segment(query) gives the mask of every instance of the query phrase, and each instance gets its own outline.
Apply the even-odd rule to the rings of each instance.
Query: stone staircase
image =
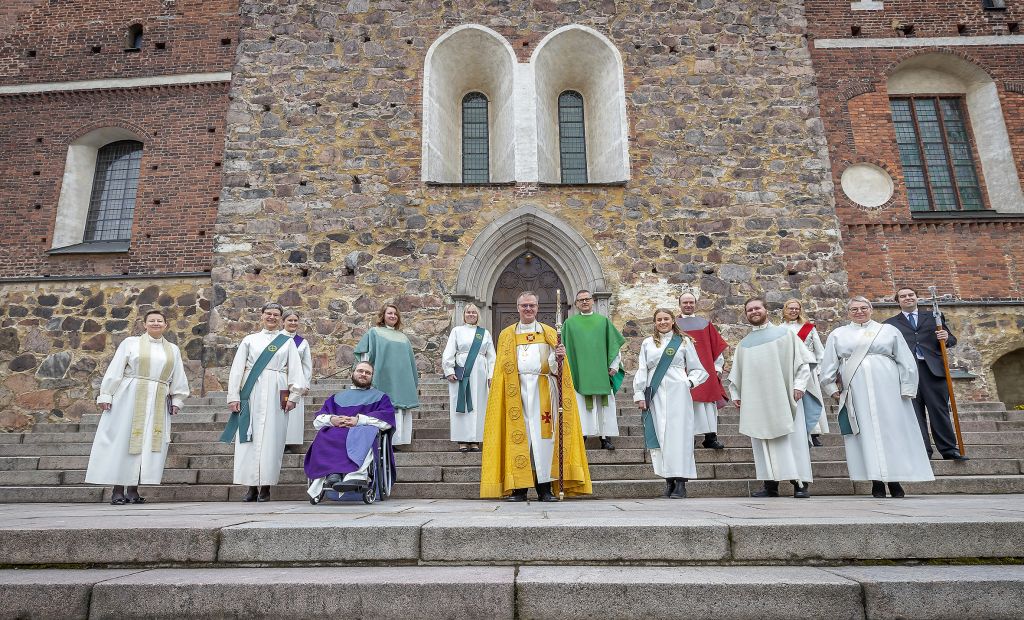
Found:
[[[99,413],[85,416],[79,424],[45,425],[30,433],[0,434],[0,502],[100,502],[111,489],[83,484],[93,436]],[[935,482],[906,484],[910,494],[983,494],[1024,492],[1024,414],[1006,411],[1001,403],[974,402],[961,404],[961,424],[971,461],[961,462],[934,460]],[[155,501],[231,501],[240,499],[244,489],[232,485],[232,446],[217,441],[227,416],[223,393],[190,399],[181,413],[173,419],[171,445],[162,486],[145,488],[144,494]],[[395,498],[469,499],[478,497],[480,453],[461,454],[448,438],[447,385],[434,381],[421,385],[422,407],[415,412],[413,443],[396,454],[399,481],[394,490]],[[616,451],[599,450],[595,439],[587,445],[596,498],[650,498],[659,496],[664,483],[654,476],[643,442],[638,413],[623,390],[619,395],[621,437],[614,440]],[[744,497],[757,488],[749,439],[738,434],[738,414],[731,406],[720,413],[720,440],[728,447],[719,451],[697,448],[698,479],[687,484],[690,497]],[[822,435],[823,447],[813,448],[814,495],[847,495],[868,493],[869,483],[852,483],[847,476],[841,435]],[[302,468],[305,447],[285,453],[281,482],[272,492],[275,500],[305,500],[305,479]],[[305,417],[310,421],[325,398],[346,384],[334,381],[315,385],[308,398]],[[310,425],[306,434],[307,446],[314,433]]]

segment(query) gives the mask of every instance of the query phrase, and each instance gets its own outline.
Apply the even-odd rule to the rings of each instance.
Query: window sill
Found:
[[[105,241],[85,242],[81,243],[48,250],[47,253],[51,255],[97,254],[118,253],[126,253],[129,251],[130,241],[125,240],[121,241]]]
[[[499,182],[475,183],[452,182],[430,181],[425,181],[426,185],[434,187],[509,187],[517,185],[515,181]]]
[[[973,211],[944,211],[922,212],[911,212],[911,216],[913,220],[946,220],[969,221],[1024,221],[1024,213],[1003,213],[990,210],[977,210]]]
[[[621,181],[598,182],[576,183],[563,183],[539,182],[537,186],[546,187],[579,187],[583,188],[590,187],[618,187],[625,186],[629,180],[623,180]]]

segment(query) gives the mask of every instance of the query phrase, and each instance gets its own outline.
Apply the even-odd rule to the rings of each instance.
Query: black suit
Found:
[[[949,394],[945,377],[945,372],[938,340],[935,334],[936,322],[931,312],[918,308],[916,330],[902,311],[884,322],[900,330],[912,352],[918,358],[919,384],[918,394],[913,402],[928,454],[933,454],[928,430],[929,420],[935,446],[945,458],[960,454],[949,410]],[[949,334],[946,344],[947,348],[955,346],[957,341],[943,315],[942,320],[945,329]]]

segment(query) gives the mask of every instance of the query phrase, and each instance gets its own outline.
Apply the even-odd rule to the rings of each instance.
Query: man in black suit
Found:
[[[913,403],[929,458],[933,452],[928,430],[929,420],[935,446],[945,460],[968,460],[960,454],[949,410],[949,394],[945,377],[945,370],[938,341],[945,341],[947,348],[955,346],[956,340],[943,316],[943,328],[937,330],[934,315],[930,312],[919,312],[916,291],[908,286],[897,290],[895,297],[902,311],[884,322],[900,330],[917,361],[919,377],[918,393]]]

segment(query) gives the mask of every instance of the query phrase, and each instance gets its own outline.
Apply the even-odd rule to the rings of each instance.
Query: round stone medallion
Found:
[[[892,196],[894,192],[894,184],[888,172],[880,167],[873,164],[862,162],[850,166],[841,174],[841,186],[844,193],[850,200],[863,207],[872,208],[878,207],[886,203]]]

